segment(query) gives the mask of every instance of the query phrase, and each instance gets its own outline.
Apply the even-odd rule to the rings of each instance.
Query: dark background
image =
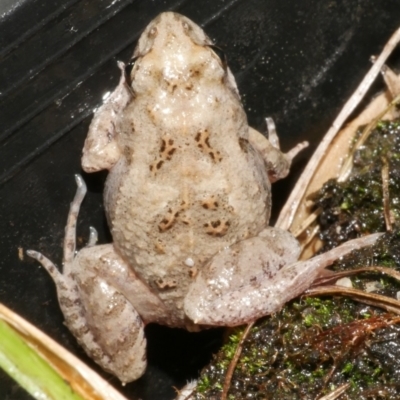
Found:
[[[261,131],[265,130],[264,117],[273,116],[285,151],[304,138],[311,142],[310,149],[298,158],[290,178],[274,185],[274,212],[275,216],[312,151],[347,99],[370,67],[369,56],[378,53],[393,31],[400,26],[400,8],[398,0],[347,0],[339,1],[317,0],[288,1],[280,0],[183,0],[179,1],[119,0],[27,0],[0,2],[0,127],[0,301],[30,321],[84,360],[90,363],[62,323],[63,318],[57,303],[54,285],[44,269],[28,258],[18,259],[18,249],[38,249],[59,264],[68,208],[75,191],[74,173],[81,172],[80,155],[93,109],[101,103],[102,95],[116,86],[119,76],[116,60],[128,61],[141,31],[160,12],[173,9],[189,17],[202,26],[208,34],[226,53],[230,67],[235,75],[250,124]],[[150,325],[147,329],[149,365],[146,375],[137,382],[121,388],[116,379],[106,376],[130,398],[153,399],[172,399],[175,393],[173,388],[194,377],[218,346],[222,331],[210,331],[194,334]],[[78,235],[80,246],[86,242],[90,224],[100,231],[100,243],[110,241],[102,209],[102,191],[105,173],[83,174],[90,189],[79,217]],[[28,395],[7,377],[0,375],[0,399],[28,399]],[[399,55],[398,50],[390,61],[395,62]]]

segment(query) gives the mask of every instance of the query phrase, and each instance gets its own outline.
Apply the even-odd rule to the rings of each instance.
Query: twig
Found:
[[[341,386],[340,386],[330,393],[329,394],[319,398],[318,400],[334,400],[336,399],[347,390],[350,386],[350,385],[351,384],[347,383]]]
[[[243,345],[251,329],[255,322],[256,321],[252,321],[246,327],[238,344],[234,355],[228,367],[224,382],[223,389],[221,396],[221,400],[226,400],[233,374],[237,364],[242,351]]]
[[[322,212],[322,208],[319,208],[316,210],[307,217],[297,229],[295,232],[292,232],[293,236],[297,238],[298,237],[316,220],[321,213]]]
[[[306,296],[334,295],[348,296],[354,298],[363,303],[377,307],[381,308],[387,311],[395,314],[400,315],[400,302],[392,298],[385,296],[372,293],[368,293],[357,289],[337,286],[323,286],[319,287],[314,287],[308,290],[303,294]]]
[[[319,285],[325,284],[334,280],[337,280],[343,277],[346,277],[364,272],[378,272],[386,274],[399,281],[400,281],[400,273],[392,268],[377,266],[370,266],[368,267],[363,267],[351,270],[349,270],[333,273],[335,272],[330,271],[331,273],[315,280],[313,284],[314,286]]]
[[[388,232],[392,232],[393,228],[393,220],[390,208],[390,204],[389,183],[389,166],[386,157],[382,157],[382,162],[383,164],[381,173],[382,179],[382,189],[383,205],[383,209],[386,227]]]

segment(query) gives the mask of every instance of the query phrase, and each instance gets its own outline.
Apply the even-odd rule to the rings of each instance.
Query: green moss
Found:
[[[392,122],[382,121],[378,123],[376,128],[372,131],[365,145],[355,152],[353,169],[349,178],[344,182],[339,183],[335,180],[329,180],[314,197],[315,207],[323,210],[319,216],[320,236],[325,245],[322,252],[334,247],[348,240],[369,232],[385,231],[386,227],[383,212],[382,187],[382,156],[386,159],[390,167],[389,179],[390,209],[396,221],[400,215],[400,124],[397,120]]]
[[[268,399],[270,394],[274,392],[274,399],[314,399],[347,382],[352,382],[346,398],[351,399],[367,399],[363,394],[383,389],[390,375],[390,369],[377,359],[369,347],[371,340],[377,342],[388,336],[397,334],[397,329],[390,325],[388,318],[380,311],[344,298],[337,297],[333,299],[310,298],[293,302],[285,307],[283,311],[275,315],[260,320],[257,325],[257,332],[252,331],[244,345],[241,357],[235,371],[230,391],[231,398],[240,399],[245,398]],[[224,356],[224,350],[215,356],[214,363],[203,372],[198,392],[193,398],[200,400],[204,394],[207,399],[218,399],[221,393],[226,371],[227,363],[220,363]],[[400,396],[400,389],[396,380],[396,393]],[[224,349],[235,345],[231,341]],[[203,389],[206,378],[207,390]],[[225,365],[223,369],[217,368],[221,364]],[[371,318],[364,318],[368,313]]]

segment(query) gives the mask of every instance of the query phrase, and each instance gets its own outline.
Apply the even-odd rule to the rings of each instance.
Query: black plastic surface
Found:
[[[398,1],[349,0],[345,1],[317,0],[290,1],[272,0],[196,0],[167,1],[89,0],[51,1],[27,0],[17,3],[0,17],[0,228],[0,301],[19,313],[86,361],[86,357],[62,323],[63,319],[56,300],[55,288],[49,276],[37,263],[27,258],[19,259],[19,249],[38,249],[59,264],[61,260],[61,249],[68,208],[75,191],[74,173],[80,172],[80,154],[93,109],[100,104],[103,94],[116,86],[119,76],[116,60],[129,60],[139,34],[151,19],[161,12],[172,9],[185,15],[204,27],[209,36],[225,51],[230,66],[236,78],[251,126],[264,131],[264,117],[273,116],[285,151],[304,138],[311,142],[310,149],[299,157],[290,178],[274,185],[274,216],[288,194],[307,158],[329,126],[345,101],[370,67],[369,56],[378,53],[393,31],[400,26],[400,9]],[[145,399],[173,399],[175,393],[172,385],[179,386],[194,376],[218,345],[222,333],[211,331],[195,334],[149,325],[149,367],[145,376],[137,382],[121,388],[115,379],[106,376],[129,397]],[[83,175],[90,189],[81,211],[78,228],[79,244],[85,244],[89,226],[95,226],[100,231],[100,242],[110,241],[102,206],[102,191],[105,173]],[[22,400],[30,397],[2,374],[0,379],[0,398]]]

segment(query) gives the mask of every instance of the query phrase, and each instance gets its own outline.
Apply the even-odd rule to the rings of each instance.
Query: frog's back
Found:
[[[269,221],[269,183],[261,160],[247,140],[248,130],[246,117],[239,100],[233,79],[217,57],[208,46],[176,42],[172,43],[163,44],[164,49],[170,45],[170,53],[164,50],[160,56],[154,47],[133,70],[132,86],[136,96],[125,112],[119,129],[124,157],[110,172],[106,192],[106,203],[113,236],[118,250],[147,284],[171,307],[179,307],[190,283],[208,260],[221,249],[242,239],[256,235]]]

